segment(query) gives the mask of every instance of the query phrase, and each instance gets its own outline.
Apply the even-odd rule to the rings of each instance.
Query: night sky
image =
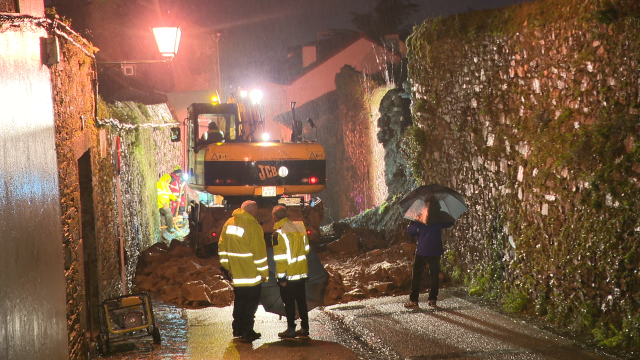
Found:
[[[271,64],[286,59],[287,48],[316,40],[318,30],[341,28],[355,29],[351,22],[351,12],[363,13],[372,10],[377,0],[217,0],[213,6],[206,11],[198,13],[197,21],[202,25],[216,27],[222,34],[220,39],[221,55],[221,71],[224,84],[239,83],[249,87],[251,82],[259,83],[265,77]],[[409,23],[418,24],[428,18],[451,15],[456,13],[504,6],[525,2],[522,0],[414,0],[420,7]]]
[[[289,47],[298,46],[317,39],[318,30],[339,29],[354,29],[351,12],[364,13],[372,11],[378,0],[93,0],[46,0],[46,6],[54,5],[62,15],[72,18],[73,27],[100,48],[102,52],[98,54],[102,61],[117,61],[151,57],[158,54],[148,28],[157,20],[183,26],[185,36],[190,31],[220,32],[220,57],[223,92],[240,85],[249,88],[269,78],[269,72],[286,60]],[[419,8],[407,25],[422,23],[425,19],[468,11],[499,7],[524,2],[528,0],[412,0]],[[116,34],[118,28],[137,27],[135,36]],[[122,15],[110,19],[108,14],[118,13],[113,11],[107,12],[99,9],[110,6],[120,9]],[[83,13],[81,9],[91,7],[95,9],[93,13]],[[140,39],[144,32],[144,50]],[[180,52],[177,56],[190,56]]]

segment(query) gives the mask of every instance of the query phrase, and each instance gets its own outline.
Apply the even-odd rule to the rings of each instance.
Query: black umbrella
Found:
[[[421,186],[413,190],[402,198],[399,203],[406,219],[417,221],[427,224],[435,224],[439,223],[444,224],[455,222],[463,213],[467,211],[467,207],[463,196],[454,190],[448,187],[436,184]],[[428,212],[428,218],[425,218]]]
[[[305,284],[306,295],[308,310],[322,305],[324,301],[325,290],[328,283],[329,275],[315,253],[312,249],[307,256],[308,270],[308,278]],[[275,262],[273,259],[273,248],[268,248],[269,281],[262,284],[260,301],[265,311],[277,314],[282,316],[286,316],[283,302],[280,295],[280,286],[277,282],[275,274]]]

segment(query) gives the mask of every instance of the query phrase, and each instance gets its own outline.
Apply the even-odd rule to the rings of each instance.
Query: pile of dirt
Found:
[[[138,263],[135,281],[136,291],[146,291],[157,294],[165,302],[186,306],[229,306],[233,300],[233,290],[229,282],[224,280],[220,267],[219,259],[215,257],[204,259],[197,257],[193,248],[179,240],[173,240],[170,246],[163,242],[156,243],[141,253]]]
[[[344,224],[336,224],[334,233],[341,234],[338,238],[326,244],[312,244],[330,276],[324,299],[325,306],[366,298],[392,295],[407,294],[410,289],[414,256],[416,245],[399,238],[387,239],[384,232],[363,228],[353,228]],[[169,246],[165,243],[158,243],[143,251],[139,261],[136,282],[136,289],[156,293],[166,302],[184,306],[227,306],[233,302],[233,290],[228,281],[223,278],[218,257],[212,257],[204,259],[197,257],[193,249],[181,241],[173,240]],[[428,283],[428,276],[423,276],[424,281]]]
[[[413,257],[416,245],[404,242],[386,249],[378,249],[366,252],[349,252],[337,254],[328,252],[318,254],[321,261],[330,275],[329,282],[326,290],[324,304],[329,305],[367,298],[407,293],[410,286],[412,273]],[[339,240],[354,238],[351,232]]]

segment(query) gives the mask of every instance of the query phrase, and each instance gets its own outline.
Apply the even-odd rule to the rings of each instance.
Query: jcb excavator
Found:
[[[216,255],[219,236],[224,223],[245,200],[255,200],[259,208],[258,221],[263,227],[268,247],[273,232],[272,207],[278,204],[287,206],[289,219],[305,222],[310,241],[318,241],[320,234],[319,226],[324,216],[322,200],[309,196],[324,190],[326,182],[325,150],[320,144],[302,139],[302,122],[295,119],[295,103],[291,104],[293,119],[291,141],[267,140],[264,121],[259,106],[233,97],[228,103],[193,103],[188,109],[188,131],[189,153],[188,157],[189,185],[191,189],[213,195],[210,203],[192,201],[189,219],[190,223],[190,232],[188,240],[195,244],[198,256]],[[315,127],[310,119],[311,126]]]

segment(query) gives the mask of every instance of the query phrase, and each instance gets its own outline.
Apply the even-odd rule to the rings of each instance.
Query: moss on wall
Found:
[[[544,0],[496,10],[469,13],[425,22],[410,37],[409,74],[412,88],[414,125],[405,141],[418,182],[448,184],[466,196],[470,210],[448,234],[445,266],[454,277],[467,282],[472,293],[500,298],[510,310],[535,313],[554,323],[592,332],[602,345],[640,346],[640,305],[637,299],[640,283],[637,265],[640,249],[640,184],[639,113],[640,5],[634,1],[552,1]]]
[[[373,117],[372,110],[378,108],[386,86],[382,83],[367,77],[349,66],[345,66],[336,76],[336,81],[338,105],[338,134],[336,138],[338,148],[335,161],[339,178],[329,180],[341,182],[338,202],[340,207],[339,216],[343,218],[355,215],[365,210],[377,205],[374,190],[375,173],[373,167],[376,161],[371,139],[375,139],[375,133],[377,117]]]
[[[161,240],[160,221],[157,205],[157,197],[156,182],[162,174],[171,172],[181,161],[179,143],[170,143],[170,129],[163,125],[175,123],[166,104],[154,105],[146,105],[130,102],[117,102],[111,105],[100,101],[99,119],[116,119],[124,127],[111,126],[112,136],[120,137],[121,149],[121,159],[120,178],[123,203],[123,226],[127,257],[127,280],[129,288],[135,276],[138,255],[140,251]],[[130,128],[125,125],[135,125]]]

